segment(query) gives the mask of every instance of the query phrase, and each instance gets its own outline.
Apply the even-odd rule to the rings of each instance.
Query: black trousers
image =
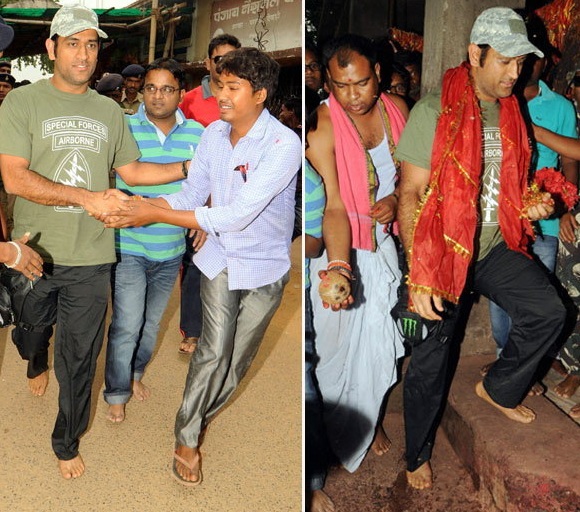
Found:
[[[79,438],[88,427],[90,411],[91,390],[95,373],[97,360],[104,339],[105,317],[109,294],[111,264],[84,267],[46,266],[45,274],[26,297],[20,322],[13,332],[13,338],[22,357],[28,359],[30,376],[30,363],[34,361],[35,369],[48,368],[48,347],[53,324],[57,323],[54,351],[54,369],[59,385],[59,410],[52,436],[53,450],[59,460],[70,460],[78,455]]]
[[[492,250],[485,258],[474,265],[471,275],[472,288],[496,303],[507,312],[512,319],[512,326],[507,344],[498,360],[492,367],[483,381],[484,387],[494,401],[504,407],[513,408],[521,402],[529,388],[540,360],[554,342],[564,325],[565,309],[556,291],[539,265],[521,254],[508,249],[504,242]],[[437,334],[414,346],[404,382],[404,410],[406,434],[406,452],[407,470],[413,471],[430,459],[435,435],[445,401],[451,341],[444,342]],[[463,309],[456,307],[445,321],[455,324]]]
[[[184,337],[200,337],[202,326],[202,308],[200,290],[201,276],[201,272],[195,264],[192,259],[195,253],[192,245],[193,239],[189,237],[189,229],[186,235],[186,252],[184,253],[180,279],[181,290],[180,301],[180,331]]]
[[[313,322],[312,304],[309,287],[305,291],[304,313],[305,335],[305,367],[304,386],[305,412],[304,417],[305,421],[304,428],[305,449],[304,453],[305,465],[305,481],[307,493],[323,489],[328,469],[331,459],[331,453],[323,418],[323,402],[319,391],[315,373],[316,362],[317,358],[315,346],[315,336]]]

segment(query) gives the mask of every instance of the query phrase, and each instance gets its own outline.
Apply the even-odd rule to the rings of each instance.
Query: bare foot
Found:
[[[493,365],[495,362],[494,360],[493,362],[483,365],[480,369],[480,375],[482,376],[486,376],[490,369]]]
[[[133,397],[139,401],[143,401],[147,399],[151,396],[151,392],[149,388],[144,385],[141,381],[135,380],[132,383]]]
[[[382,425],[379,425],[376,429],[375,437],[371,446],[371,448],[376,455],[381,456],[387,453],[390,449],[392,444],[385,431]]]
[[[544,394],[546,390],[543,384],[539,382],[537,382],[533,384],[531,388],[528,392],[528,396],[540,396]]]
[[[579,403],[572,407],[572,408],[569,413],[570,417],[575,419],[579,419],[580,417],[580,403]]]
[[[125,419],[125,404],[114,404],[109,406],[106,416],[107,420],[113,423],[122,423]]]
[[[58,465],[62,476],[66,479],[74,479],[79,477],[83,475],[85,470],[85,466],[80,454],[74,458],[70,460],[58,460]]]
[[[198,448],[190,448],[185,446],[179,445],[175,451],[175,455],[174,466],[175,470],[179,475],[181,479],[187,482],[198,482],[201,478],[201,455]],[[179,459],[184,460],[181,463]]]
[[[186,337],[181,341],[179,349],[179,353],[184,354],[192,354],[196,349],[198,344],[199,338],[197,337]]]
[[[34,396],[42,396],[45,394],[48,384],[48,370],[33,378],[28,380],[29,389]]]
[[[535,412],[529,408],[523,405],[518,405],[514,408],[506,408],[496,403],[489,395],[485,389],[482,380],[475,385],[475,391],[478,396],[500,411],[510,419],[518,422],[527,424],[535,420],[536,416]]]
[[[314,490],[311,495],[310,512],[334,512],[335,508],[334,504],[330,497],[321,489],[319,490]]]
[[[580,385],[580,376],[568,374],[565,379],[556,386],[555,385],[554,391],[557,395],[563,398],[570,398],[576,391]]]
[[[424,489],[431,488],[433,483],[433,475],[431,466],[429,461],[427,461],[418,468],[414,472],[406,471],[408,485],[413,488],[418,490]]]

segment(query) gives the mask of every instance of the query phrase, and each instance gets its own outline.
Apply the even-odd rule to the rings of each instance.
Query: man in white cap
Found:
[[[415,322],[424,325],[426,335],[415,337],[404,385],[404,408],[406,431],[407,480],[410,486],[419,489],[432,487],[431,453],[446,394],[448,361],[455,323],[461,309],[457,305],[466,285],[493,300],[508,312],[514,323],[505,348],[484,379],[475,386],[477,395],[513,421],[531,423],[536,414],[521,403],[527,392],[539,361],[561,331],[565,315],[564,308],[544,272],[530,257],[527,251],[532,234],[531,221],[548,217],[554,210],[550,194],[528,195],[527,175],[531,153],[525,124],[512,91],[528,53],[544,56],[528,39],[524,22],[511,8],[490,8],[480,14],[473,25],[468,50],[468,61],[445,73],[441,92],[422,99],[414,106],[395,155],[403,162],[400,190],[399,223],[408,266],[409,308]]]
[[[59,411],[52,436],[52,443],[62,476],[67,479],[80,477],[86,468],[78,451],[79,439],[88,426],[92,385],[98,356],[103,341],[111,264],[115,262],[114,233],[93,217],[113,209],[124,208],[129,198],[120,191],[108,190],[110,169],[114,169],[130,185],[172,182],[184,176],[185,162],[164,165],[136,162],[140,154],[118,105],[87,87],[96,67],[100,38],[108,37],[99,27],[96,13],[84,6],[63,6],[54,16],[46,46],[50,60],[54,60],[54,76],[10,93],[0,109],[0,132],[12,134],[0,140],[0,166],[7,192],[17,195],[14,213],[14,236],[19,237],[31,231],[31,247],[40,253],[45,263],[44,276],[27,296],[20,321],[13,331],[13,339],[23,359],[28,360],[29,387],[34,395],[43,396],[48,382],[48,347],[54,324],[58,321],[54,353],[54,367],[59,386]]]

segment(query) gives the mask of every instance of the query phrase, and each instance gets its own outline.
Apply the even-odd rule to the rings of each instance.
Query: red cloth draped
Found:
[[[479,212],[480,183],[482,172],[482,126],[480,106],[469,75],[470,67],[467,62],[458,67],[448,70],[444,76],[441,103],[442,109],[436,130],[432,153],[429,189],[419,208],[414,229],[408,283],[411,291],[438,295],[452,302],[457,303],[465,285],[469,265],[474,255],[474,243]],[[523,205],[522,200],[527,187],[531,151],[526,128],[516,97],[501,98],[499,124],[503,155],[500,173],[498,219],[502,236],[510,249],[526,254],[528,242],[533,233],[530,221],[520,215]]]

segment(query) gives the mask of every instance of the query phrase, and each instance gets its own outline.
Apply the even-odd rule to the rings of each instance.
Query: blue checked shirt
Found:
[[[301,142],[297,135],[264,110],[248,133],[233,148],[230,141],[230,124],[220,120],[210,124],[204,132],[191,165],[188,177],[183,183],[181,191],[164,197],[174,210],[195,210],[196,219],[208,235],[207,241],[193,260],[206,277],[213,279],[227,266],[230,290],[257,288],[275,282],[290,269],[290,247],[294,218],[296,175],[301,163]],[[211,194],[211,207],[204,206]]]

